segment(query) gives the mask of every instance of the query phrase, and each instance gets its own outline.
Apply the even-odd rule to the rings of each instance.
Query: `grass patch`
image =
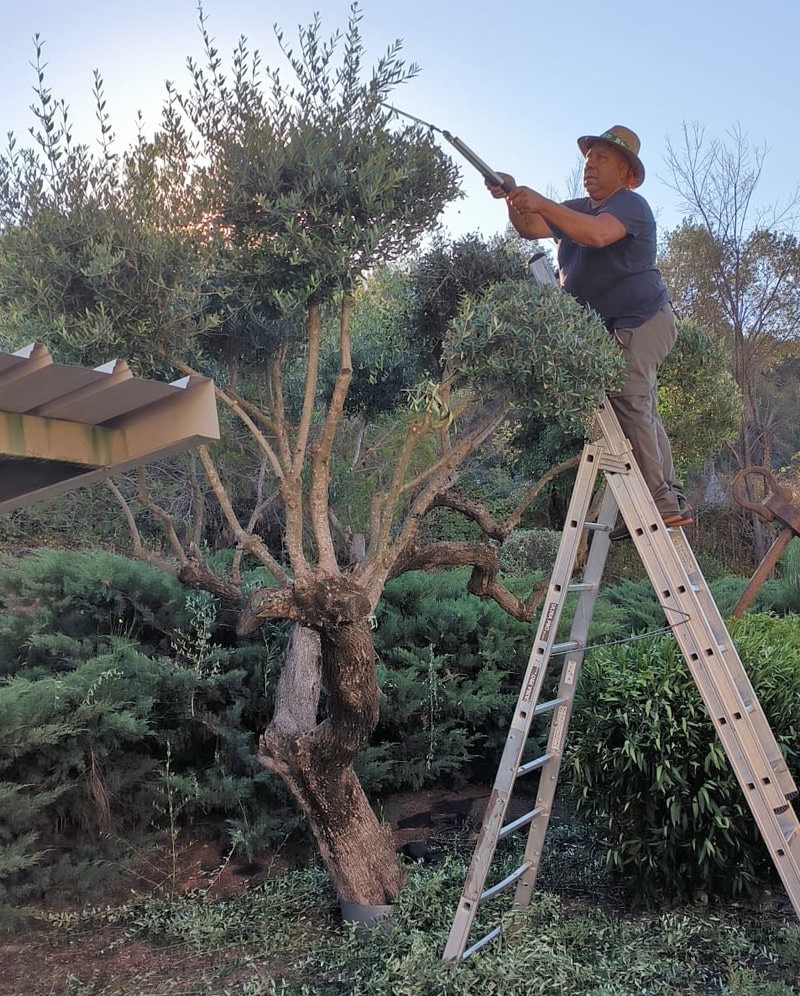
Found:
[[[725,911],[699,905],[665,913],[635,915],[577,890],[587,885],[568,871],[582,862],[587,841],[567,828],[555,834],[554,850],[542,867],[542,885],[566,884],[564,892],[539,891],[524,915],[502,914],[509,929],[504,936],[455,969],[440,960],[466,870],[466,855],[450,850],[435,867],[410,866],[408,886],[401,892],[390,928],[364,934],[339,922],[338,905],[322,870],[297,871],[253,889],[236,900],[209,901],[201,892],[174,898],[139,898],[127,904],[47,917],[50,949],[55,941],[75,951],[75,966],[61,978],[62,988],[37,987],[29,974],[26,993],[60,992],[72,996],[155,996],[160,993],[205,996],[475,996],[701,996],[797,996],[800,992],[800,926],[786,917],[754,911]],[[138,950],[140,970],[103,979],[92,963],[80,964],[81,940],[109,934],[101,956],[124,966]]]

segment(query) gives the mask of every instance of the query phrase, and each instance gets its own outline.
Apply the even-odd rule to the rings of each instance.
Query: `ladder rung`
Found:
[[[574,592],[593,591],[597,587],[595,584],[586,582],[577,582],[569,584],[567,591]]]
[[[553,645],[551,649],[551,655],[556,655],[578,649],[581,647],[580,641],[572,640],[562,643]]]
[[[501,839],[507,836],[533,820],[535,816],[539,815],[542,811],[540,807],[537,807],[508,824],[502,827],[497,837]]]
[[[486,944],[498,936],[501,932],[502,928],[498,926],[494,928],[488,933],[477,941],[463,952],[461,956],[461,960],[466,960],[469,956],[482,948]]]
[[[545,754],[535,759],[520,765],[517,770],[517,777],[522,776],[527,774],[544,766],[553,756],[550,752]]]
[[[503,891],[516,882],[530,867],[530,862],[525,862],[505,878],[493,886],[481,893],[480,897],[481,901],[491,898]]]
[[[607,532],[610,531],[610,527],[605,524],[597,522],[587,522],[583,525],[585,525],[586,529],[592,531],[603,531]]]
[[[539,704],[533,709],[533,714],[537,715],[554,710],[565,703],[565,698],[559,698],[551,700]]]

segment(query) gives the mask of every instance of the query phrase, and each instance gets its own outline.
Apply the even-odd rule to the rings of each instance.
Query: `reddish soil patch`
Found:
[[[54,996],[65,993],[76,980],[92,991],[130,996],[142,993],[192,992],[209,971],[210,957],[183,947],[161,948],[127,937],[124,924],[65,928],[48,920],[40,920],[15,936],[0,936],[0,996]],[[113,907],[130,901],[137,894],[173,892],[179,894],[201,890],[211,899],[236,898],[249,888],[284,874],[298,864],[288,852],[266,853],[250,865],[226,860],[215,843],[191,842],[173,854],[168,846],[126,877],[126,881],[101,901]],[[468,786],[459,791],[426,791],[399,795],[384,802],[383,819],[394,828],[398,849],[417,844],[423,851],[455,833],[476,836],[489,793],[485,786]],[[226,986],[255,973],[256,967],[241,968],[241,956],[247,952],[227,949],[224,956],[232,967],[225,979]],[[62,904],[41,911],[48,914],[75,911]],[[261,964],[261,970],[276,975],[283,966]]]

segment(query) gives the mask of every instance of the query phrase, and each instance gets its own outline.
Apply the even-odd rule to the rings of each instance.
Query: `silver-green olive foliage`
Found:
[[[354,6],[345,38],[321,39],[319,19],[299,33],[299,48],[295,53],[277,34],[294,80],[286,83],[277,70],[260,73],[257,59],[240,46],[230,82],[221,76],[218,56],[207,40],[207,68],[192,67],[193,85],[185,96],[173,91],[173,99],[200,139],[201,163],[196,178],[208,204],[210,224],[220,236],[220,278],[264,314],[291,314],[329,299],[338,292],[350,293],[368,270],[406,255],[421,235],[432,228],[445,204],[458,195],[456,167],[423,128],[400,126],[384,102],[395,87],[416,74],[417,66],[402,63],[397,42],[367,74],[358,26],[360,15]]]
[[[447,368],[459,384],[468,384],[485,398],[502,396],[510,399],[519,416],[529,414],[558,420],[565,428],[581,431],[586,417],[592,414],[603,395],[621,383],[625,361],[599,317],[562,292],[527,279],[501,282],[487,290],[480,299],[465,299],[445,338],[444,353]]]
[[[238,365],[260,363],[281,329],[297,327],[311,306],[351,292],[366,272],[408,254],[422,235],[434,228],[445,204],[458,195],[456,167],[424,129],[402,127],[384,104],[396,86],[417,74],[417,66],[403,63],[397,42],[371,68],[367,65],[359,30],[360,13],[354,4],[346,31],[324,39],[318,18],[300,33],[296,53],[277,32],[288,66],[286,83],[277,69],[263,66],[242,38],[226,70],[201,17],[205,47],[204,63],[189,61],[190,81],[185,91],[170,83],[160,131],[150,140],[143,138],[121,155],[115,152],[100,79],[94,92],[104,142],[96,149],[74,143],[67,105],[55,100],[45,85],[41,46],[37,40],[38,106],[33,148],[19,148],[12,139],[0,160],[0,336],[10,345],[46,340],[64,358],[103,362],[111,355],[126,355],[139,371],[158,369],[172,355],[197,361],[196,350],[217,355],[235,330]]]
[[[734,441],[738,435],[742,406],[741,392],[729,368],[724,345],[719,338],[693,322],[683,320],[678,322],[678,335],[675,347],[664,362],[659,375],[659,404],[667,432],[680,463],[684,466],[700,465],[727,441]]]

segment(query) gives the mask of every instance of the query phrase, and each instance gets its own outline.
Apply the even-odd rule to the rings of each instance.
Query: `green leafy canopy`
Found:
[[[572,427],[581,427],[584,419],[594,411],[605,392],[621,383],[624,361],[598,316],[580,306],[573,298],[553,288],[541,286],[529,280],[503,281],[488,289],[480,299],[465,299],[450,326],[444,345],[445,359],[452,374],[488,397],[509,396],[521,412],[558,418]]]

